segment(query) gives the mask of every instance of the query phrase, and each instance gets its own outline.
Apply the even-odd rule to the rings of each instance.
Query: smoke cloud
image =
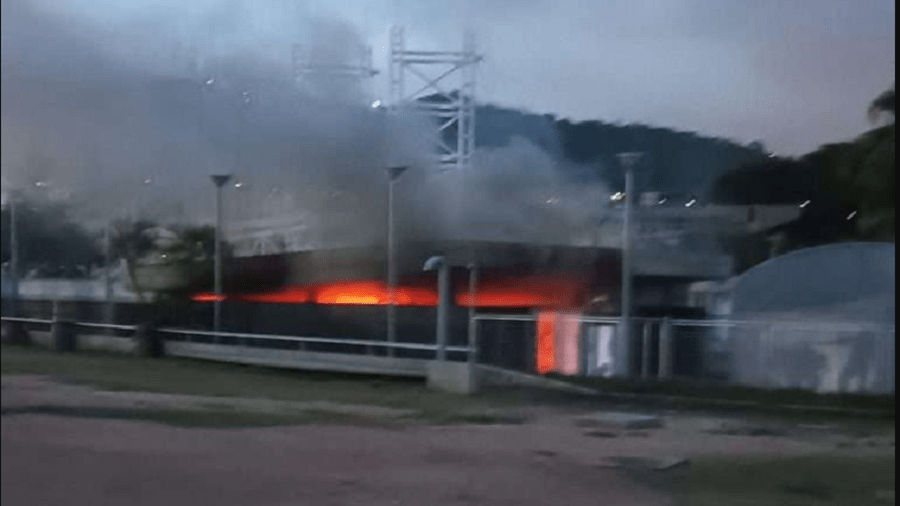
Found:
[[[96,226],[111,218],[132,215],[163,221],[210,221],[214,195],[208,174],[233,172],[237,186],[226,188],[226,216],[231,223],[289,215],[304,227],[309,244],[383,242],[386,226],[387,166],[401,164],[410,168],[397,185],[398,233],[402,239],[456,238],[493,240],[568,241],[589,229],[603,188],[570,182],[541,149],[518,138],[503,148],[477,153],[470,173],[439,172],[429,160],[433,128],[425,119],[409,115],[393,117],[368,105],[367,89],[319,75],[297,87],[290,72],[291,43],[301,42],[314,64],[344,64],[359,58],[364,42],[352,25],[339,19],[314,17],[288,2],[229,2],[194,8],[173,4],[170,14],[156,8],[149,16],[138,6],[117,5],[114,24],[95,10],[64,11],[65,5],[23,1],[2,3],[2,189],[23,188],[38,196],[67,200],[76,220]],[[246,58],[272,47],[270,59]],[[263,23],[272,23],[272,30],[259,30]]]

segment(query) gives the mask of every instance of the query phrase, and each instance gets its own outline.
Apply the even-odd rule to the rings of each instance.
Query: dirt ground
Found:
[[[565,413],[535,409],[523,424],[435,425],[401,422],[405,413],[358,406],[315,404],[315,411],[333,411],[394,420],[382,425],[350,424],[346,425],[312,424],[256,428],[226,428],[178,427],[141,421],[30,414],[21,408],[51,405],[142,408],[149,406],[192,409],[214,402],[251,410],[303,410],[310,406],[158,394],[94,391],[87,387],[63,384],[40,376],[4,376],[2,382],[2,483],[0,489],[3,505],[254,505],[444,505],[499,504],[532,505],[563,504],[666,505],[675,503],[665,490],[635,478],[610,463],[621,457],[675,457],[689,459],[704,456],[894,455],[894,430],[854,432],[838,426],[750,424],[734,419],[672,413],[664,416],[664,428],[639,430],[587,425],[590,413]]]

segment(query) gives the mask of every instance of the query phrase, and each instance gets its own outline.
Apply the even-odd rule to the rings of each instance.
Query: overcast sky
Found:
[[[479,51],[485,58],[478,72],[478,102],[490,102],[578,120],[592,119],[645,123],[727,137],[746,143],[760,138],[770,149],[783,154],[802,154],[824,143],[852,138],[867,129],[866,109],[870,100],[893,83],[895,71],[895,4],[893,0],[375,0],[188,0],[3,0],[3,44],[4,74],[15,68],[13,61],[28,52],[31,62],[50,62],[61,47],[54,47],[52,34],[35,33],[28,24],[58,26],[83,42],[79,47],[136,69],[164,69],[177,61],[176,41],[196,40],[201,52],[234,55],[286,68],[290,59],[290,45],[316,33],[330,44],[357,38],[373,46],[376,66],[382,71],[373,84],[375,98],[387,98],[387,62],[389,26],[405,26],[408,49],[460,49],[465,28],[475,29]],[[14,12],[28,1],[28,15],[16,17]],[[312,31],[325,20],[325,26],[342,30]]]

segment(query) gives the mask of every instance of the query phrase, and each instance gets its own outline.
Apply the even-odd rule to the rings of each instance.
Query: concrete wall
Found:
[[[57,300],[66,301],[73,300],[96,301],[104,301],[106,297],[105,292],[105,283],[103,279],[24,279],[19,281],[19,293],[21,298],[27,300]],[[113,301],[118,302],[135,302],[139,300],[136,294],[125,285],[121,283],[113,283]],[[5,274],[0,280],[0,287],[2,287],[2,296],[6,298],[12,295],[12,281]]]
[[[396,376],[427,377],[427,360],[330,353],[310,352],[294,350],[278,350],[238,346],[166,341],[165,353],[170,356],[193,358],[294,369],[364,374],[380,374]]]
[[[169,341],[165,343],[165,352],[167,356],[191,358],[282,368],[355,374],[371,374],[425,378],[429,387],[438,390],[461,394],[471,394],[478,390],[479,378],[477,369],[466,362],[439,362],[426,360],[329,353],[322,353],[291,350],[277,350],[239,346]],[[102,351],[129,354],[136,353],[136,343],[133,339],[95,334],[79,334],[78,339],[78,350]],[[33,343],[45,347],[52,347],[52,337],[50,331],[30,331]]]
[[[126,337],[120,337],[98,334],[80,334],[78,337],[78,350],[99,351],[128,354],[134,354],[136,346],[133,339]],[[29,333],[33,341],[37,344],[44,347],[52,347],[51,333],[48,331],[35,331],[31,330]]]
[[[426,368],[427,374],[427,385],[431,388],[448,392],[462,394],[471,394],[478,390],[478,378],[476,368],[471,364],[464,362],[445,362],[429,361]]]

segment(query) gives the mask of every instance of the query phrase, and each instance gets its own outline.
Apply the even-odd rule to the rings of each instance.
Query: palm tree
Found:
[[[892,84],[891,88],[883,92],[873,100],[869,107],[868,112],[869,118],[874,124],[878,121],[882,115],[886,114],[890,116],[888,121],[892,123],[895,117],[895,85]]]

